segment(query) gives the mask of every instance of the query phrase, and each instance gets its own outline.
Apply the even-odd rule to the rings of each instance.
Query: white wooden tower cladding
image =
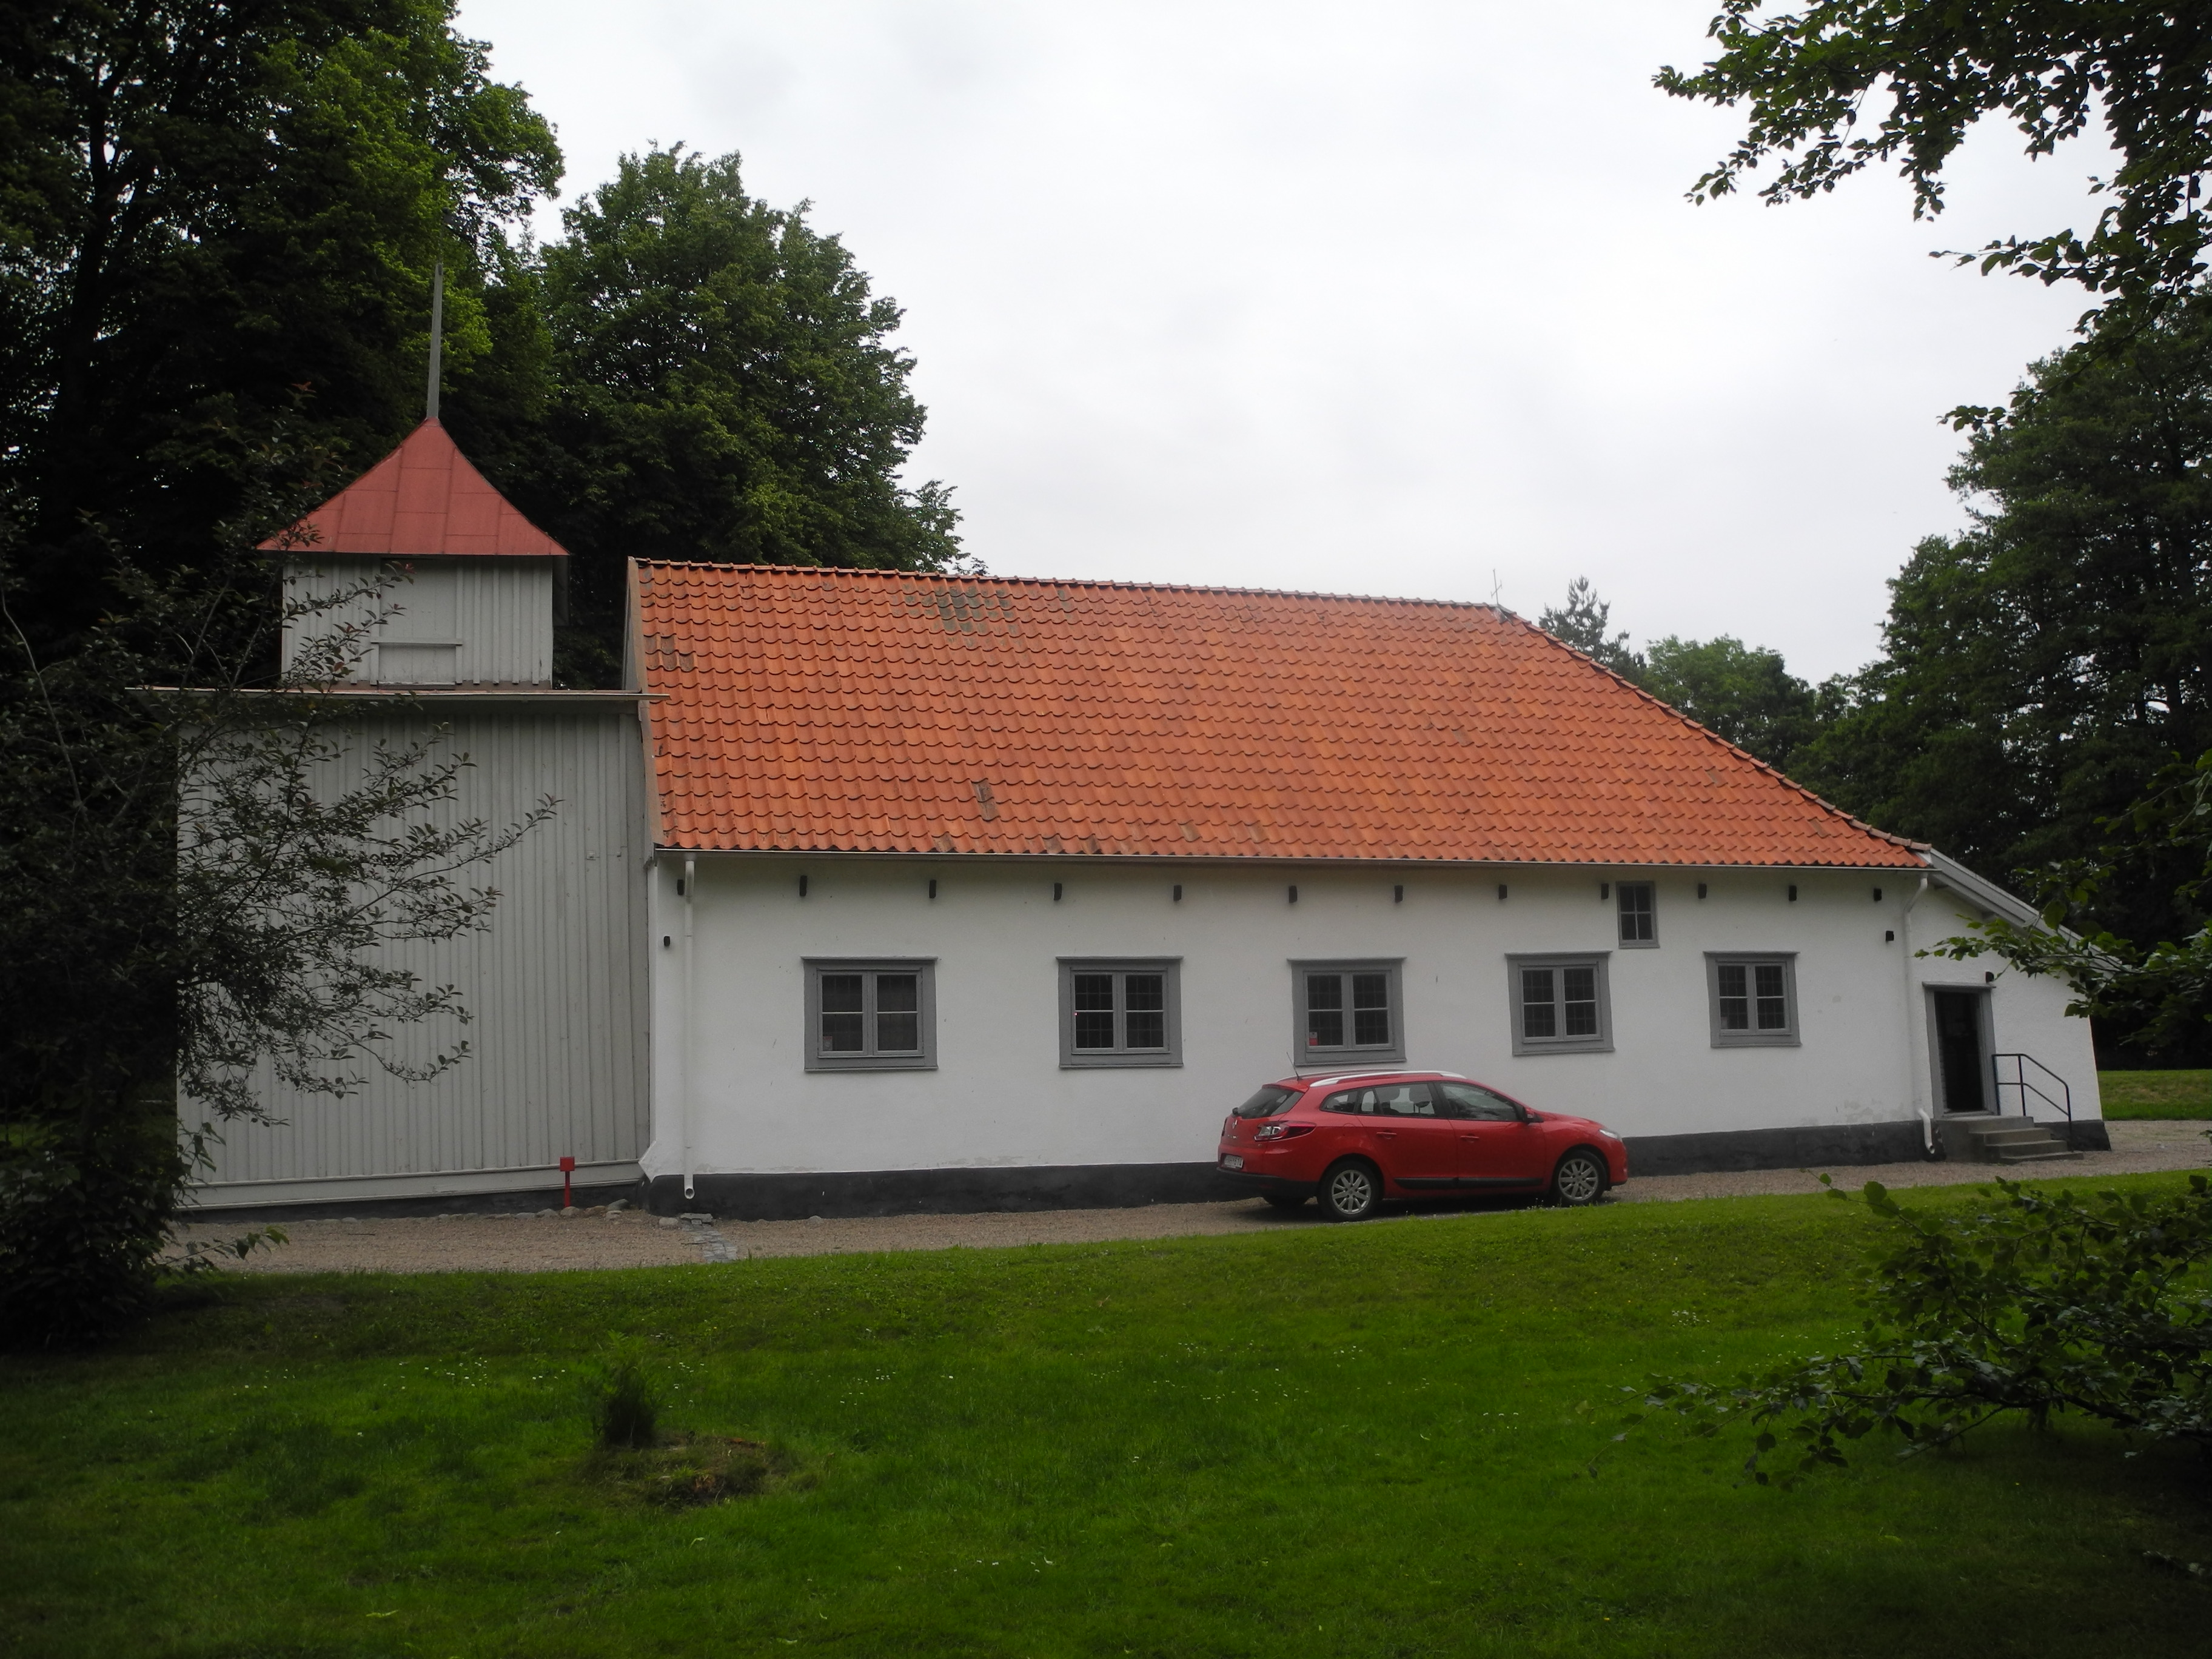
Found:
[[[233,1127],[198,1202],[213,1209],[557,1189],[565,1157],[587,1187],[633,1182],[647,1136],[645,866],[650,850],[635,694],[559,690],[552,682],[553,623],[567,554],[477,473],[434,416],[283,540],[288,590],[297,598],[346,592],[383,570],[394,574],[355,678],[363,688],[404,690],[404,703],[380,702],[348,726],[361,746],[429,741],[437,751],[467,755],[456,816],[512,823],[549,793],[559,800],[556,817],[502,856],[487,878],[503,895],[488,933],[439,945],[410,947],[396,958],[428,981],[459,985],[471,1013],[469,1058],[427,1085],[410,1085],[372,1070],[366,1089],[342,1099],[295,1094],[264,1077],[263,1092],[281,1127]],[[329,613],[287,630],[288,663],[308,629],[330,626]]]

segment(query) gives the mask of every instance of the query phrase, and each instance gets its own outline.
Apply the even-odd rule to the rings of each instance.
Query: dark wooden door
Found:
[[[1977,991],[1934,991],[1936,1043],[1943,1108],[1949,1112],[1979,1112],[1988,1109],[1982,1042],[1981,1004],[1984,994]]]

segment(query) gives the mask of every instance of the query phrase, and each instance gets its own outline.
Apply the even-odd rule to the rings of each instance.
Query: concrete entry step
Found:
[[[2025,1118],[1991,1118],[1984,1122],[1961,1125],[1976,1155],[1984,1161],[2008,1164],[2078,1160],[2081,1155],[2071,1149],[2067,1140],[2051,1127]]]

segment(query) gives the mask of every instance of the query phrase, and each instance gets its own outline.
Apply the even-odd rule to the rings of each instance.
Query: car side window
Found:
[[[1350,1115],[1396,1116],[1435,1116],[1439,1115],[1430,1085],[1421,1082],[1337,1091],[1324,1098],[1319,1109],[1325,1112]]]
[[[1459,1119],[1494,1121],[1516,1121],[1520,1115],[1511,1102],[1480,1086],[1462,1083],[1443,1082],[1433,1085],[1443,1100],[1446,1115]]]
[[[1369,1091],[1376,1097],[1375,1110],[1377,1114],[1404,1117],[1433,1117],[1437,1115],[1435,1102],[1428,1085],[1418,1082],[1380,1087]]]

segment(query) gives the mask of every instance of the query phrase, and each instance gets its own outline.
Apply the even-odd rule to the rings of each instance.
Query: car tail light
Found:
[[[1309,1124],[1277,1122],[1269,1124],[1259,1131],[1257,1139],[1272,1140],[1295,1138],[1311,1133],[1315,1126]]]

